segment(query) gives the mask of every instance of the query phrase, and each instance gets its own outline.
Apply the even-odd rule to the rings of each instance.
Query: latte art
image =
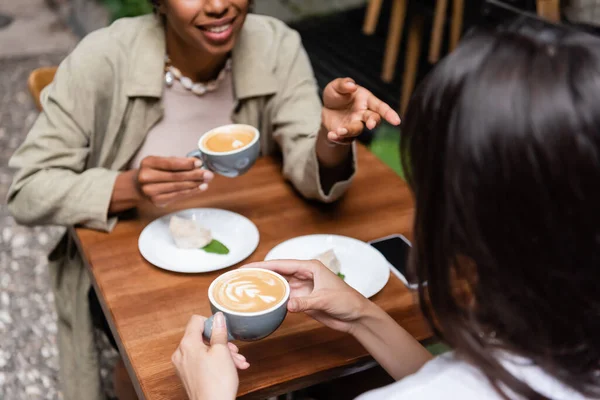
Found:
[[[207,150],[215,152],[227,152],[240,149],[250,144],[253,140],[255,136],[254,132],[239,129],[231,132],[221,132],[209,133],[204,141],[204,145]]]
[[[228,310],[236,312],[258,312],[267,310],[281,301],[286,296],[286,286],[280,279],[274,275],[263,271],[249,270],[245,271],[242,270],[223,276],[214,286],[212,294],[216,302]]]
[[[275,297],[266,295],[260,295],[261,291],[254,281],[253,282],[248,280],[232,281],[225,285],[225,294],[229,300],[238,303],[248,303],[248,298],[252,299],[256,299],[256,297],[267,304],[273,303],[277,300]],[[273,287],[276,283],[274,279],[264,282]]]

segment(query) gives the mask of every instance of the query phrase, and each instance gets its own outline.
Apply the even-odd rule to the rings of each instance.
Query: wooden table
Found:
[[[365,241],[395,233],[410,234],[413,217],[413,203],[408,187],[397,175],[363,147],[358,146],[359,171],[351,189],[341,201],[333,205],[316,204],[302,200],[282,178],[279,163],[272,158],[262,158],[246,176],[234,179],[217,178],[207,193],[171,208],[161,209],[142,207],[137,219],[120,222],[111,234],[106,234],[78,228],[76,234],[90,271],[95,288],[139,397],[143,399],[183,399],[185,393],[170,360],[184,332],[184,328],[192,314],[210,315],[207,289],[212,280],[223,272],[189,275],[168,272],[155,267],[144,260],[138,251],[137,240],[143,228],[153,219],[174,210],[192,207],[218,207],[245,215],[257,225],[261,238],[259,248],[246,262],[262,260],[270,249],[280,242],[296,236],[315,233],[328,233],[352,236]],[[281,394],[353,372],[372,364],[367,352],[351,337],[326,328],[304,315],[288,315],[284,323],[270,338],[251,343],[240,343],[240,349],[252,365],[250,369],[240,373],[239,397],[260,398]],[[415,296],[392,274],[389,283],[373,300],[382,307],[418,339],[430,338],[430,333],[418,309]]]

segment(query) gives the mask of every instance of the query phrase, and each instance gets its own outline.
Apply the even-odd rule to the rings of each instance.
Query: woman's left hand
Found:
[[[214,318],[212,336],[209,346],[204,343],[202,337],[206,318],[195,315],[189,320],[183,339],[172,357],[172,361],[188,395],[190,400],[235,399],[238,390],[239,380],[236,368],[245,369],[250,366],[243,357],[237,353],[237,347],[228,343],[226,323],[222,313],[217,313]]]
[[[333,142],[345,144],[349,144],[362,133],[365,126],[369,129],[374,129],[383,119],[393,125],[400,125],[400,117],[390,106],[376,97],[367,89],[358,85],[350,78],[338,78],[328,84],[323,94],[322,124],[327,133],[327,138]]]

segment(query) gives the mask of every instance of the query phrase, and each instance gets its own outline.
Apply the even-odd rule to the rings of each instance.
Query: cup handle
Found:
[[[196,158],[202,161],[203,163],[201,167],[200,168],[209,170],[208,169],[208,167],[206,167],[203,160],[202,159],[202,154],[200,150],[195,150],[191,152],[190,152],[185,156],[187,157],[191,157]]]
[[[214,317],[214,314],[205,321],[204,327],[203,338],[208,342],[210,342],[210,340],[212,333],[212,328]],[[232,341],[236,339],[233,337],[228,328],[228,341]],[[225,315],[226,320],[227,322],[227,318]]]

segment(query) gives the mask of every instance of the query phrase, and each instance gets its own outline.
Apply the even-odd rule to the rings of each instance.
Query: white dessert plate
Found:
[[[388,281],[390,274],[389,263],[381,253],[365,242],[349,237],[334,235],[317,234],[293,238],[278,245],[267,254],[265,260],[290,259],[309,260],[332,248],[341,264],[341,272],[345,277],[345,282],[369,299],[384,288]]]
[[[247,218],[239,214],[227,210],[208,208],[196,208],[184,210],[158,218],[145,227],[138,240],[138,246],[141,254],[150,263],[160,268],[171,271],[183,273],[200,273],[214,271],[230,267],[242,261],[251,255],[257,247],[259,242],[259,232],[255,224]],[[213,238],[223,243],[231,251],[226,255],[208,253],[200,249],[181,249],[176,246],[169,231],[169,222],[173,215],[183,218],[196,220],[202,226],[211,230]]]

